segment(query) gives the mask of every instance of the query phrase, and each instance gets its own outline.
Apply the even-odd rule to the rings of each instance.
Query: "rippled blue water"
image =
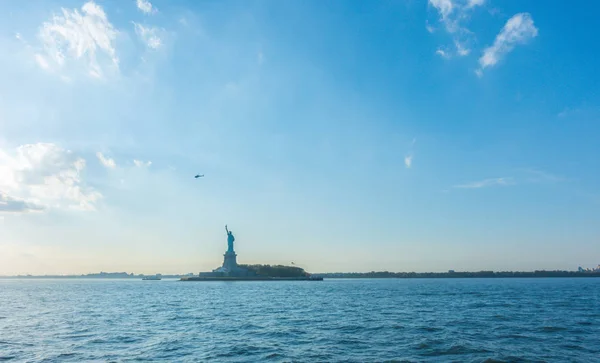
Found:
[[[0,360],[31,361],[212,361],[235,362],[280,361],[318,362],[351,361],[456,361],[460,362],[507,361],[600,361],[600,279],[556,279],[442,279],[326,280],[322,282],[201,282],[78,279],[34,280],[0,279]]]

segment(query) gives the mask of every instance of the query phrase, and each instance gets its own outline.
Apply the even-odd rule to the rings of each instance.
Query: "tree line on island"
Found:
[[[274,277],[306,277],[311,276],[305,270],[299,267],[292,266],[276,265],[261,265],[263,264],[248,265],[240,264],[239,267],[249,270],[252,274],[257,276]]]

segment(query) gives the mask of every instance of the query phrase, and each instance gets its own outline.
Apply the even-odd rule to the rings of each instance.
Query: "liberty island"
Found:
[[[234,249],[235,238],[231,230],[225,224],[225,229],[227,236],[227,248],[222,265],[210,272],[201,272],[196,276],[190,276],[182,277],[180,281],[227,281],[242,280],[246,281],[251,280],[268,280],[275,281],[280,280],[307,281],[323,281],[322,277],[312,276],[299,267],[260,265],[239,265],[237,262],[237,255]]]

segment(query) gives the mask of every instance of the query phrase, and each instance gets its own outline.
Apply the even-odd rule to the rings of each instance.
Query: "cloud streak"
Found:
[[[413,159],[413,149],[416,142],[416,138],[413,138],[411,142],[409,147],[409,151],[404,158],[404,163],[406,168],[410,169],[412,167]]]
[[[150,161],[145,162],[140,160],[134,159],[133,161],[135,166],[138,167],[148,167],[153,163]]]
[[[486,0],[469,0],[467,6],[469,8],[477,6],[481,6],[484,5],[485,1]]]
[[[446,59],[450,59],[454,56],[467,56],[471,50],[467,45],[471,42],[472,32],[462,25],[469,17],[471,12],[478,6],[482,6],[485,2],[484,0],[429,0],[428,4],[435,9],[439,15],[439,22],[443,25],[445,29],[452,37],[455,51],[451,51],[447,49],[443,50],[438,49],[436,53]],[[426,27],[430,33],[434,33],[434,28],[427,22]]]
[[[162,30],[158,28],[154,27],[144,27],[143,25],[133,22],[135,31],[138,36],[145,44],[148,48],[156,50],[161,47],[162,41],[159,34]]]
[[[484,69],[494,66],[507,54],[513,50],[516,45],[523,44],[538,35],[538,30],[535,26],[532,17],[527,13],[519,13],[510,18],[496,37],[493,45],[485,49],[479,60],[480,67],[477,74],[481,75]]]
[[[102,7],[90,0],[82,6],[81,11],[74,9],[62,9],[62,15],[54,15],[51,21],[44,22],[39,31],[38,36],[41,41],[45,54],[35,54],[36,61],[40,67],[47,70],[64,68],[68,63],[82,63],[90,76],[99,78],[103,76],[105,68],[110,64],[118,69],[119,60],[116,54],[115,43],[117,32],[109,21]]]
[[[496,186],[506,186],[515,185],[513,178],[509,177],[503,177],[499,178],[491,178],[459,185],[454,186],[454,188],[476,189],[480,188]]]
[[[405,156],[404,161],[406,168],[411,168],[412,164],[413,155],[412,154],[408,154],[410,155]]]
[[[439,47],[436,51],[436,54],[445,59],[448,59],[452,57],[444,50],[440,48]]]
[[[146,14],[151,14],[157,12],[156,8],[154,8],[150,1],[146,0],[137,0],[136,3],[137,6],[139,10]]]
[[[455,6],[451,0],[429,0],[429,5],[433,6],[439,13],[440,17],[440,20],[446,24],[449,31],[454,28],[450,19],[450,15],[454,12]]]
[[[557,183],[567,181],[568,179],[542,170],[531,168],[521,168],[515,170],[517,177],[511,177],[491,178],[454,186],[454,188],[474,189],[487,187],[500,186],[510,186],[526,184],[542,184]]]
[[[114,169],[116,166],[116,161],[115,163],[114,159],[105,157],[101,152],[97,152],[96,155],[102,165],[107,168]]]

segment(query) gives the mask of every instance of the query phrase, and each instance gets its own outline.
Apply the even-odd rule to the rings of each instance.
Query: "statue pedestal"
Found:
[[[224,261],[222,267],[226,268],[227,270],[232,271],[236,269],[237,267],[237,261],[236,257],[237,257],[236,253],[232,251],[227,251],[224,255]]]

